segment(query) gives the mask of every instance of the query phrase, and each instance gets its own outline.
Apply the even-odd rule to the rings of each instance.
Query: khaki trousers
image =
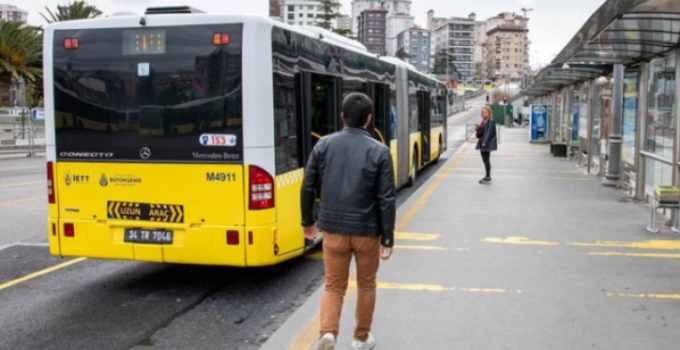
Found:
[[[324,252],[325,274],[325,291],[322,298],[320,316],[321,328],[321,336],[327,333],[332,333],[337,340],[343,301],[348,285],[350,265],[353,254],[356,260],[358,293],[358,300],[355,314],[356,318],[356,327],[354,333],[354,340],[366,341],[371,330],[376,299],[376,279],[379,263],[380,237],[360,237],[338,234],[324,233],[323,248]]]

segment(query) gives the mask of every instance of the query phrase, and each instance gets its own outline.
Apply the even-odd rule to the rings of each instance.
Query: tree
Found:
[[[333,28],[333,20],[337,20],[343,16],[338,12],[342,5],[336,0],[320,0],[320,5],[322,8],[322,13],[317,15],[316,26],[329,30],[337,34],[350,38],[352,38],[352,31],[348,29],[337,29]]]
[[[407,60],[415,56],[411,55],[405,51],[404,47],[400,48],[396,54],[396,57],[404,61],[409,61]]]
[[[436,54],[435,59],[435,64],[433,73],[438,75],[443,74],[454,74],[458,77],[462,76],[461,75],[456,66],[451,55],[447,53],[445,49],[442,49]]]
[[[37,27],[30,26],[26,26],[22,23],[16,22],[7,22],[0,19],[0,91],[8,96],[12,84],[24,79],[27,83],[42,79],[42,29]]]
[[[49,8],[45,7],[50,18],[41,13],[41,16],[49,23],[82,19],[89,19],[96,18],[102,15],[102,12],[94,6],[89,5],[84,1],[77,1],[64,5],[58,5],[57,8],[56,14],[52,12]]]

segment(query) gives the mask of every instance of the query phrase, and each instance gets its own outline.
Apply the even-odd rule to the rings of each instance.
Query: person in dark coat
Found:
[[[496,151],[498,147],[496,124],[492,119],[493,113],[490,107],[486,106],[482,110],[482,123],[476,127],[476,136],[478,139],[476,149],[480,150],[483,162],[484,162],[486,172],[486,176],[478,182],[481,184],[492,184],[491,173],[491,167],[490,158],[491,152]]]

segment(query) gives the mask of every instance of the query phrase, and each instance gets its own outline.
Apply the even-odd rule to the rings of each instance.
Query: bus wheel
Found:
[[[416,184],[417,176],[417,168],[418,157],[417,148],[414,149],[412,164],[412,173],[409,178],[408,183],[408,187],[412,187]]]
[[[438,153],[436,158],[433,162],[434,164],[438,164],[440,160],[443,153],[443,145],[442,140],[440,135],[439,142]]]

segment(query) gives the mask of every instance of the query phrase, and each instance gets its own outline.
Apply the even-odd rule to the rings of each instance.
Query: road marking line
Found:
[[[523,180],[538,180],[561,181],[589,181],[591,178],[583,177],[541,177],[519,176],[493,176],[492,179],[500,179]],[[462,178],[477,178],[480,176],[470,175],[449,174],[445,175],[437,175],[441,177]]]
[[[32,197],[14,201],[0,203],[0,207],[8,206],[37,200],[46,198],[46,196],[35,196],[37,197]]]
[[[566,242],[567,245],[585,247],[601,247],[624,248],[649,249],[654,250],[680,250],[680,241],[662,240],[649,240],[651,241],[631,242],[601,241],[593,243]]]
[[[395,240],[398,241],[403,240],[426,241],[432,241],[440,239],[440,235],[434,234],[409,233],[407,232],[398,232],[396,233],[395,234]]]
[[[504,169],[494,168],[493,171],[496,172],[520,172],[543,173],[554,173],[575,174],[580,174],[581,172],[577,170],[553,170],[531,169]],[[484,168],[456,168],[455,172],[475,172],[484,171]]]
[[[447,250],[446,248],[434,246],[416,246],[400,245],[396,245],[395,244],[394,249],[399,249],[418,250],[441,250],[439,251]]]
[[[320,314],[318,311],[316,316],[310,321],[287,348],[287,350],[309,350],[319,338],[319,330]],[[428,189],[401,219],[396,223],[395,231],[403,231],[408,224],[444,180],[444,177],[437,177]],[[454,158],[444,172],[444,174],[448,174],[460,161],[469,148],[471,144],[468,143],[461,149],[455,159]],[[343,306],[347,301],[356,291],[356,287],[349,286],[343,302]],[[350,280],[356,280],[355,274],[350,277]]]
[[[322,250],[318,250],[320,251],[315,251],[311,253],[307,253],[305,257],[309,259],[319,260],[323,260],[324,255]]]
[[[636,294],[614,293],[607,293],[607,296],[612,297],[620,297],[633,298],[656,299],[680,299],[680,294]]]
[[[35,278],[55,271],[64,268],[81,262],[88,259],[86,258],[78,258],[61,264],[30,274],[21,278],[10,281],[0,285],[0,291],[10,287],[14,286],[18,284]]]
[[[537,241],[531,240],[527,238],[521,237],[517,237],[497,238],[489,237],[491,238],[486,238],[482,240],[483,242],[501,244],[530,245],[550,246],[559,245],[559,242]]]
[[[502,294],[509,293],[522,294],[521,290],[506,289],[500,288],[470,288],[450,287],[446,287],[439,285],[413,284],[390,283],[380,282],[377,285],[377,289],[397,290],[420,291],[440,292],[449,291],[455,291],[473,293],[498,293]],[[348,285],[356,288],[358,283],[354,280],[351,280]]]
[[[24,182],[20,183],[13,183],[2,185],[0,185],[0,188],[17,187],[27,185],[45,184],[48,182],[43,180],[43,181]]]
[[[588,255],[595,256],[612,256],[633,257],[650,258],[671,259],[680,259],[680,254],[668,254],[646,253],[631,253],[609,252],[589,252]]]
[[[422,207],[429,199],[443,181],[446,175],[448,175],[459,162],[469,149],[471,144],[466,144],[455,158],[440,176],[436,177],[435,181],[430,186],[410,209],[397,223],[395,227],[395,231],[404,231],[408,224],[419,211]]]
[[[532,245],[548,245],[553,246],[562,244],[570,246],[583,247],[625,248],[637,249],[660,250],[680,250],[680,241],[672,240],[654,240],[635,242],[606,241],[586,242],[559,242],[537,241],[522,237],[510,237],[502,238],[490,237],[482,240],[483,242],[501,244]],[[634,255],[623,253],[614,253],[594,253],[591,255],[619,255],[624,254],[632,256],[647,256],[654,257],[653,254],[641,255]],[[666,257],[675,257],[675,254],[666,254]]]

